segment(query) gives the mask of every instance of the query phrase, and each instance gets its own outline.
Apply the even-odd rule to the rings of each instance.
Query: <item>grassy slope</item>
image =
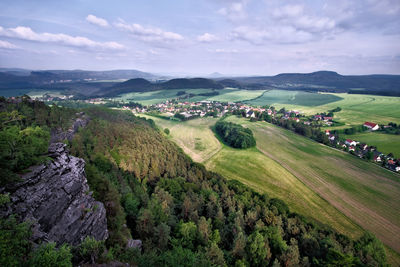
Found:
[[[310,189],[292,174],[278,163],[270,158],[266,156],[255,148],[244,150],[239,150],[224,146],[221,150],[205,163],[207,169],[217,172],[229,179],[236,179],[256,190],[260,192],[265,192],[271,197],[276,197],[284,200],[289,206],[291,210],[329,225],[340,232],[355,238],[361,235],[362,229],[342,214],[336,209]]]
[[[373,132],[366,132],[364,133],[359,133],[351,135],[343,135],[344,138],[347,138],[358,141],[362,143],[366,143],[369,145],[377,146],[378,150],[383,153],[387,154],[391,152],[396,156],[394,157],[400,157],[400,135],[395,135]]]
[[[195,161],[199,162],[203,162],[218,152],[221,148],[221,144],[215,137],[213,133],[210,129],[210,126],[214,125],[217,119],[211,118],[202,118],[181,122],[166,120],[142,114],[140,116],[153,119],[157,125],[163,129],[168,127],[170,130],[170,136],[184,151],[187,154]]]
[[[256,137],[259,150],[282,165],[311,189],[316,192],[344,214],[363,227],[377,235],[385,244],[400,252],[400,208],[399,204],[400,196],[400,176],[347,154],[324,146],[286,130],[264,122],[253,123],[231,116],[228,120],[241,124],[252,129]]]

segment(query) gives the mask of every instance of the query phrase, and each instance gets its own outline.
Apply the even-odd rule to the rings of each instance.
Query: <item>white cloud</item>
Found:
[[[309,41],[313,39],[312,34],[304,31],[298,30],[292,27],[288,26],[284,26],[263,28],[256,28],[245,26],[241,26],[234,29],[230,34],[230,38],[233,40],[239,40],[246,41],[252,44],[258,45],[262,45],[266,43],[301,43]]]
[[[19,26],[14,28],[10,28],[6,29],[0,26],[0,36],[4,36],[8,37],[15,38],[32,41],[47,43],[55,43],[64,45],[68,46],[90,48],[94,49],[107,50],[119,50],[124,49],[124,46],[116,42],[97,42],[92,40],[85,37],[77,36],[72,36],[65,34],[60,33],[56,34],[50,33],[38,33],[34,32],[31,28],[27,27]]]
[[[218,13],[224,16],[233,21],[242,20],[246,18],[247,16],[246,10],[245,9],[248,1],[246,0],[241,0],[243,1],[239,1],[231,3],[226,7],[224,7],[218,10]]]
[[[273,12],[273,16],[276,18],[281,19],[279,18],[295,17],[302,14],[303,12],[304,7],[301,5],[287,5],[280,8],[276,8]]]
[[[0,48],[9,49],[14,49],[19,48],[13,44],[6,41],[4,41],[0,40]]]
[[[236,49],[228,49],[223,48],[219,49],[215,49],[215,52],[218,53],[236,53],[240,52]]]
[[[146,28],[139,24],[128,24],[121,20],[113,25],[116,25],[114,26],[120,29],[128,32],[139,39],[145,41],[149,41],[151,42],[156,41],[163,42],[180,41],[184,39],[185,38],[181,35],[177,33],[172,32],[164,31],[158,28],[149,28],[151,27]]]
[[[86,20],[92,24],[102,27],[108,27],[109,25],[109,23],[105,19],[97,17],[91,14],[89,14],[86,18]]]
[[[214,34],[204,33],[203,35],[199,35],[197,38],[198,41],[203,42],[211,42],[216,41],[218,40],[217,36],[213,35]]]
[[[286,26],[290,26],[303,31],[313,33],[327,32],[332,30],[335,28],[336,24],[334,20],[327,17],[323,17],[311,16],[304,14],[304,7],[301,5],[286,5],[281,7],[274,9],[272,13],[273,17],[278,21],[278,24]]]

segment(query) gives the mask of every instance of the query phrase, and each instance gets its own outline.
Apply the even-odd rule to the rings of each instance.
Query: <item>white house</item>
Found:
[[[355,143],[357,142],[350,139],[346,139],[345,144],[349,146],[356,146],[357,143]]]

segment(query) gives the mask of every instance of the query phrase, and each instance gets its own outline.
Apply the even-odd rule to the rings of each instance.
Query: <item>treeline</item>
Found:
[[[256,145],[256,141],[251,130],[240,125],[229,122],[222,121],[218,121],[215,125],[215,129],[216,133],[220,136],[225,143],[232,147],[245,149],[246,148],[252,147]]]
[[[386,96],[390,96],[399,97],[400,95],[400,91],[397,91],[393,90],[389,91],[371,90],[350,90],[349,89],[348,94],[364,94],[373,95]]]

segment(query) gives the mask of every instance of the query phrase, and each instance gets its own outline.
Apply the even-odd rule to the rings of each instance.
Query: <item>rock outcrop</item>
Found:
[[[41,165],[33,168],[31,172],[22,177],[22,182],[12,185],[6,189],[0,189],[0,191],[9,191],[11,202],[0,212],[0,216],[7,216],[14,214],[22,221],[32,221],[33,238],[34,243],[41,241],[53,241],[59,244],[66,243],[77,245],[87,236],[91,236],[98,240],[105,240],[108,236],[105,206],[100,202],[95,201],[91,194],[84,171],[85,164],[84,160],[76,157],[70,156],[65,144],[61,143],[52,143],[49,147],[49,155],[52,159],[51,163]]]
[[[84,112],[81,112],[76,114],[76,118],[73,120],[72,125],[66,132],[61,129],[56,130],[52,131],[51,138],[51,143],[60,142],[64,140],[66,140],[71,141],[75,133],[78,132],[79,128],[81,128],[85,127],[89,123],[90,119]]]

